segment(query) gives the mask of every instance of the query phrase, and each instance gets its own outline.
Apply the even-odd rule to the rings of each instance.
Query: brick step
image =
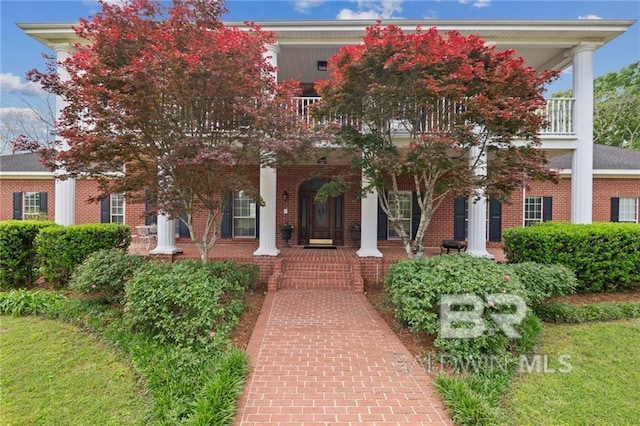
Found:
[[[285,272],[293,271],[300,272],[351,272],[352,268],[351,263],[316,263],[318,264],[302,263],[287,262],[282,266]]]
[[[311,289],[352,289],[353,285],[353,275],[351,271],[319,270],[292,270],[290,269],[285,271],[283,275],[282,288]]]

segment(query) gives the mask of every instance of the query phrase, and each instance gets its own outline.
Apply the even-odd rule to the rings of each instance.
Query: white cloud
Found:
[[[326,0],[297,0],[292,2],[295,10],[301,13],[309,13],[309,10],[322,4],[326,2]]]
[[[489,6],[491,2],[491,0],[475,0],[473,3],[473,7],[478,8],[483,8]],[[472,1],[470,0],[458,0],[458,3],[463,5],[468,4]]]
[[[477,8],[483,8],[489,6],[489,5],[491,2],[491,0],[476,0],[473,4],[474,7]]]
[[[402,18],[395,13],[400,13],[402,10],[402,4],[404,0],[352,0],[352,2],[357,4],[357,10],[348,9],[348,8],[343,9],[338,13],[337,18],[341,20],[356,19],[381,19]]]
[[[587,15],[582,15],[578,17],[578,19],[589,20],[600,20],[604,18],[594,14],[589,14]]]
[[[43,89],[38,84],[22,80],[20,77],[10,73],[0,73],[0,91],[7,93],[13,93],[23,95],[40,95],[44,93]]]

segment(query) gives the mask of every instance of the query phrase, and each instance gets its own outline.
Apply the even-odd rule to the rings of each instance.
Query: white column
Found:
[[[266,204],[260,207],[260,226],[259,247],[253,254],[257,256],[277,256],[281,252],[276,246],[276,194],[277,174],[276,169],[264,166],[260,168],[260,195]]]
[[[154,249],[150,251],[150,254],[174,254],[183,251],[177,247],[175,243],[176,225],[175,219],[171,219],[163,214],[158,214],[157,219],[157,245]]]
[[[467,252],[478,257],[486,257],[493,258],[493,256],[487,252],[486,248],[487,226],[487,199],[485,195],[485,189],[483,187],[475,189],[475,194],[469,197],[468,203],[468,236],[467,241],[468,243]],[[476,164],[474,170],[475,174],[479,176],[486,176],[487,170],[487,160],[486,151],[482,151],[479,147],[475,146],[470,149],[470,165]]]
[[[276,246],[276,208],[277,174],[276,169],[271,167],[261,166],[260,171],[260,195],[266,204],[260,207],[260,214],[259,223],[260,227],[259,246],[253,255],[260,256],[278,256],[280,251]],[[273,66],[277,68],[278,60],[278,54],[280,50],[278,44],[269,44],[265,46],[266,50],[263,55],[266,61]],[[273,72],[273,79],[277,82],[277,70]]]
[[[378,193],[375,189],[361,198],[361,246],[357,253],[358,257],[384,257],[377,247],[377,225],[378,203]],[[368,178],[363,173],[362,178],[362,186],[364,187],[370,184]]]
[[[62,225],[71,225],[75,224],[75,179],[69,179],[63,180],[55,179],[55,199],[54,218],[56,223]],[[73,51],[73,47],[69,44],[61,44],[53,46],[56,53],[58,63],[63,62],[69,55]],[[61,96],[56,96],[56,120],[60,120],[64,108],[66,107],[67,103]],[[68,80],[70,76],[62,66],[58,65],[57,72],[62,80]],[[57,148],[61,150],[69,150],[66,140],[62,139],[62,144]],[[56,170],[56,174],[64,174],[64,169]]]
[[[588,224],[592,222],[593,172],[593,52],[596,46],[592,44],[584,44],[573,50],[573,83],[574,109],[574,127],[577,139],[577,147],[572,156],[571,203],[571,223]]]
[[[272,74],[275,81],[277,81],[277,76],[278,56],[280,49],[278,44],[265,44],[266,51],[262,53],[267,63],[268,63],[274,67],[276,67],[276,71]]]

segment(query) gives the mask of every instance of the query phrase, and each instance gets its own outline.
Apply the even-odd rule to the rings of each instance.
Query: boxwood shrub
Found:
[[[523,262],[525,263],[511,264],[507,268],[520,279],[528,295],[529,306],[536,310],[543,302],[554,297],[574,293],[577,286],[577,281],[574,273],[569,269],[561,265],[546,265],[533,262]]]
[[[40,230],[44,228],[58,226],[54,222],[48,221],[22,220],[12,220],[10,221],[0,222],[0,289],[22,288],[31,286],[35,281],[39,275],[36,270],[37,266],[36,261],[36,251],[34,242]]]
[[[436,336],[440,330],[440,303],[442,295],[472,294],[480,297],[484,303],[483,319],[487,329],[480,337],[465,339],[451,339],[438,336],[434,341],[434,345],[454,360],[463,359],[467,361],[493,355],[498,356],[508,355],[511,349],[517,349],[516,341],[507,337],[489,316],[494,313],[512,313],[511,307],[495,306],[488,304],[486,295],[502,293],[517,295],[527,302],[529,294],[517,275],[512,275],[505,265],[498,264],[488,259],[456,254],[403,261],[394,264],[385,278],[384,283],[395,309],[396,318],[407,325],[413,332],[426,332]],[[522,336],[527,336],[527,342],[534,342],[540,330],[539,320],[529,311],[527,319],[516,326]]]
[[[78,225],[45,228],[38,235],[35,242],[36,246],[37,259],[40,265],[40,271],[47,281],[56,286],[65,286],[76,266],[80,264],[92,253],[101,249],[118,248],[126,251],[131,241],[130,227],[124,225],[112,224],[84,224]]]
[[[150,262],[137,269],[132,279],[126,283],[125,317],[134,330],[149,333],[161,341],[192,345],[206,345],[218,335],[224,336],[234,327],[243,308],[243,297],[246,285],[243,281],[219,276],[220,268],[216,263],[203,264],[198,260],[190,259],[174,263],[160,262]]]
[[[578,281],[577,292],[597,292],[614,290],[619,287],[640,287],[640,224],[608,223],[597,223],[585,225],[556,222],[547,222],[538,225],[522,228],[513,228],[504,231],[503,238],[505,253],[509,262],[518,263],[531,261],[547,264],[561,264],[572,270],[575,274]]]

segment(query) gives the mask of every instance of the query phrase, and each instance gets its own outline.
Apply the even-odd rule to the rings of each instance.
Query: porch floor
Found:
[[[360,259],[357,255],[357,249],[350,247],[338,247],[334,249],[306,249],[302,246],[293,246],[288,248],[279,247],[281,252],[279,257],[286,260],[305,261],[316,263],[325,263],[354,261]],[[208,256],[209,260],[238,259],[253,259],[253,253],[258,247],[258,242],[254,243],[216,243]],[[383,246],[378,248],[387,262],[393,262],[406,258],[404,248],[396,246]],[[199,258],[200,254],[196,246],[189,241],[183,240],[176,243],[182,251],[177,258]],[[502,248],[487,248],[487,250],[497,262],[507,261]],[[133,241],[130,247],[131,253],[147,255],[148,251],[143,244]],[[440,247],[425,247],[425,255],[430,257],[441,254]]]

